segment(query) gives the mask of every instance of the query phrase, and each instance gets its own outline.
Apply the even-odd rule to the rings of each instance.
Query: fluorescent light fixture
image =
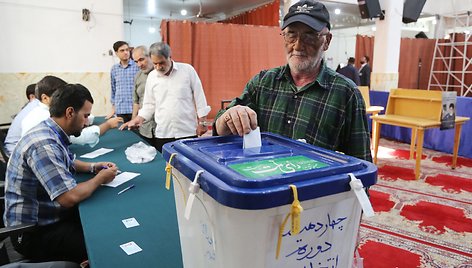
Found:
[[[341,13],[341,10],[338,8],[337,7],[334,11],[335,14],[338,15]]]
[[[151,26],[152,27],[149,27],[148,31],[150,31],[148,32],[152,34],[156,32],[156,28]]]
[[[418,26],[412,25],[414,26],[402,26],[402,31],[411,31],[418,32],[422,31],[426,33],[429,32],[429,28],[425,26],[421,27],[422,26]]]
[[[154,14],[156,10],[156,5],[155,0],[148,0],[147,5],[148,14]]]
[[[187,10],[186,9],[182,9],[180,12],[180,13],[182,16],[186,16],[187,14]]]

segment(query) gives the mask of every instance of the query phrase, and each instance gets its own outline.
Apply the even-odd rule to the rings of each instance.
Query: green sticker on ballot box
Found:
[[[287,174],[302,171],[317,169],[322,168],[328,166],[328,164],[318,161],[312,159],[305,156],[297,155],[299,156],[293,156],[262,160],[252,162],[248,162],[228,165],[228,167],[234,170],[245,177],[254,179],[273,176],[283,174]]]

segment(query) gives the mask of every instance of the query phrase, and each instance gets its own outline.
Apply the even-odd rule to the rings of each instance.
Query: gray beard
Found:
[[[304,72],[310,72],[314,70],[315,68],[315,62],[313,61],[306,61],[296,64],[295,64],[290,61],[289,60],[289,65],[290,69],[297,73]]]
[[[311,57],[304,61],[297,64],[293,63],[290,59],[288,54],[287,59],[290,69],[295,72],[298,73],[312,72],[315,71],[317,66],[321,61],[324,56],[324,52],[320,57],[319,60],[316,60],[315,57]]]

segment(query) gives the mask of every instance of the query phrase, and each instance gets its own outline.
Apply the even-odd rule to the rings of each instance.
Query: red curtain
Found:
[[[246,83],[256,74],[262,70],[282,65],[286,62],[284,49],[279,27],[263,27],[259,26],[230,24],[175,21],[162,21],[161,26],[161,32],[163,36],[163,40],[169,44],[172,50],[172,58],[176,61],[189,63],[195,68],[202,82],[207,100],[212,109],[209,117],[213,118],[219,110],[221,101],[225,99],[231,99],[241,94]]]
[[[435,39],[418,39],[402,38],[400,46],[399,73],[399,88],[408,88],[427,89],[430,77],[432,60],[434,53],[435,43]]]
[[[360,59],[365,56],[368,56],[370,60],[369,64],[372,69],[373,67],[373,61],[374,41],[374,37],[356,35],[356,49],[355,53],[356,65],[358,69],[359,69],[361,65],[360,63]]]
[[[399,88],[412,88],[427,89],[428,87],[435,50],[436,39],[418,39],[402,38],[400,46],[399,73]],[[472,63],[468,65],[463,59],[462,55],[467,48],[467,58],[472,59],[472,45],[465,46],[465,34],[455,34],[455,42],[462,42],[462,45],[451,51],[451,46],[440,46],[440,51],[444,57],[456,57],[452,60],[451,69],[457,79],[449,77],[445,74],[435,73],[436,79],[432,79],[432,84],[449,85],[460,85],[458,80],[462,80],[462,70],[472,72]],[[374,38],[372,37],[356,35],[356,60],[358,60],[364,55],[371,55],[371,63],[373,62]],[[437,59],[434,63],[434,71],[447,71],[446,64],[441,60]],[[466,87],[472,85],[472,75],[464,73],[464,83]],[[447,87],[448,91],[456,90],[461,97],[461,87]],[[440,43],[450,44],[451,40],[439,39]],[[440,86],[431,86],[431,89],[440,89]],[[462,91],[465,93],[466,88],[462,87]],[[421,68],[418,67],[421,58]],[[471,92],[466,96],[472,96]],[[439,57],[439,54],[435,56]]]
[[[225,20],[219,22],[225,23],[238,24],[245,24],[267,26],[279,26],[280,0],[276,0],[271,3],[247,12],[241,14]]]

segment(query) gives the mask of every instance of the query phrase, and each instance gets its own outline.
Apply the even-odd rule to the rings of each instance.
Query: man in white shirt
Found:
[[[29,100],[29,101],[14,118],[8,131],[7,135],[5,139],[5,146],[6,152],[9,156],[13,150],[14,147],[21,137],[22,131],[21,124],[23,120],[27,115],[32,110],[40,104],[39,100],[35,98],[31,98],[31,93],[30,89],[33,88],[33,97],[34,95],[34,89],[36,86],[36,84],[32,84],[27,87],[26,94]]]
[[[154,66],[154,70],[149,74],[146,84],[143,105],[134,119],[122,125],[120,131],[126,128],[131,129],[139,128],[145,121],[152,120],[153,113],[156,124],[155,134],[156,138],[156,147],[161,153],[163,144],[180,139],[194,137],[203,135],[208,129],[206,118],[211,109],[206,100],[201,82],[194,68],[190,64],[176,62],[171,59],[171,49],[166,43],[155,43],[150,46],[149,52],[151,60]]]
[[[37,83],[36,92],[36,98],[40,101],[39,104],[28,113],[21,122],[21,138],[31,129],[43,121],[50,117],[49,106],[52,94],[60,87],[68,83],[63,80],[54,76],[47,76]],[[119,123],[123,122],[122,118],[117,117],[110,119],[99,126],[92,126],[84,128],[80,136],[76,137],[71,135],[70,139],[71,143],[76,144],[84,145],[86,144],[92,147],[96,145],[99,141],[99,136],[103,134],[111,128],[116,128]],[[15,146],[19,139],[14,142]]]

